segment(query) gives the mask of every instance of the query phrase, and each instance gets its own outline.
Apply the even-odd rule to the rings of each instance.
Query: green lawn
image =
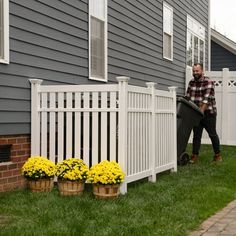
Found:
[[[94,199],[90,186],[86,186],[86,191],[82,197],[60,197],[56,188],[50,193],[31,193],[25,190],[19,190],[0,194],[0,235],[89,235],[93,236],[118,235],[137,236],[142,235],[162,235],[167,236],[184,235],[198,227],[201,222],[236,198],[236,147],[222,146],[222,152],[224,160],[222,163],[215,165],[211,163],[212,157],[212,153],[211,146],[206,145],[202,146],[201,159],[197,164],[179,167],[177,173],[165,173],[158,176],[156,183],[151,183],[146,180],[135,183],[128,186],[128,194],[122,196],[115,200],[100,200]]]

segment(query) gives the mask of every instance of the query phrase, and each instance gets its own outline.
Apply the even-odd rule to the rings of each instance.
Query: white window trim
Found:
[[[205,69],[205,56],[206,46],[205,31],[205,27],[201,25],[198,21],[191,17],[192,16],[187,15],[187,32],[189,32],[194,36],[198,37],[198,41],[200,38],[204,43],[203,61],[203,66]],[[192,61],[194,61],[194,52],[192,55]],[[187,48],[187,37],[186,35],[186,50]],[[198,59],[200,56],[200,51],[198,51]],[[187,62],[186,64],[188,68],[191,68],[192,66],[187,65]],[[192,46],[193,48],[193,45]],[[186,51],[187,53],[187,50]]]
[[[163,58],[170,61],[173,61],[173,18],[174,14],[173,9],[171,6],[164,2],[163,3]],[[170,58],[165,56],[164,53],[164,32],[165,34],[164,29],[164,8],[169,8],[167,9],[171,10],[172,14],[172,20],[171,18],[172,22],[170,23],[172,23],[172,27],[171,38],[171,56]]]
[[[90,41],[91,33],[91,16],[94,16],[91,13],[91,6],[89,3],[89,23],[88,21],[89,27],[89,35],[88,39],[89,43],[89,79],[94,80],[100,81],[107,82],[107,67],[108,69],[107,62],[108,62],[107,57],[107,46],[108,48],[107,37],[108,33],[107,32],[107,0],[105,0],[105,7],[104,11],[105,15],[105,18],[98,18],[96,15],[96,18],[101,20],[104,21],[104,38],[105,42],[104,49],[105,50],[104,53],[105,60],[104,64],[105,78],[103,79],[91,76],[91,39]]]
[[[9,64],[9,0],[3,0],[3,9],[4,29],[4,33],[3,31],[4,37],[3,43],[4,51],[4,57],[2,60],[0,57],[0,63]]]
[[[191,16],[187,15],[187,28],[190,32],[194,34],[200,38],[205,41],[205,27],[203,26],[197,21],[193,18]]]

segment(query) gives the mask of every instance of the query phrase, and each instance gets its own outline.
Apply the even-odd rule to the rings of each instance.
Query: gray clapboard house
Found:
[[[19,171],[26,158],[30,155],[30,78],[42,79],[44,84],[69,84],[114,83],[116,76],[122,75],[131,77],[130,84],[145,86],[145,82],[153,81],[157,83],[159,89],[165,89],[169,86],[178,86],[178,93],[183,94],[185,89],[185,74],[186,66],[190,66],[195,62],[202,62],[208,70],[209,20],[209,0],[182,0],[178,1],[170,0],[152,0],[148,1],[134,0],[30,0],[0,0],[0,111],[0,168],[2,172],[0,176],[0,192],[23,184]]]
[[[213,29],[211,29],[211,70],[214,71],[220,71],[224,68],[229,68],[230,71],[236,71],[236,42],[233,41],[228,38],[217,31]]]

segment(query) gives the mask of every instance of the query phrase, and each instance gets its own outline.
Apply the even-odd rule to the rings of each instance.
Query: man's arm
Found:
[[[208,82],[205,86],[205,93],[203,99],[204,100],[200,103],[200,107],[199,105],[201,111],[204,113],[204,112],[207,108],[209,103],[210,98],[213,96],[214,96],[214,82],[210,80],[208,80]]]

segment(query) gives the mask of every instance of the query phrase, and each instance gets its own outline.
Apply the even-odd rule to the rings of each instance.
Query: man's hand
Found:
[[[203,114],[204,112],[207,108],[207,103],[201,103],[200,106],[201,107],[199,107],[202,112]]]

